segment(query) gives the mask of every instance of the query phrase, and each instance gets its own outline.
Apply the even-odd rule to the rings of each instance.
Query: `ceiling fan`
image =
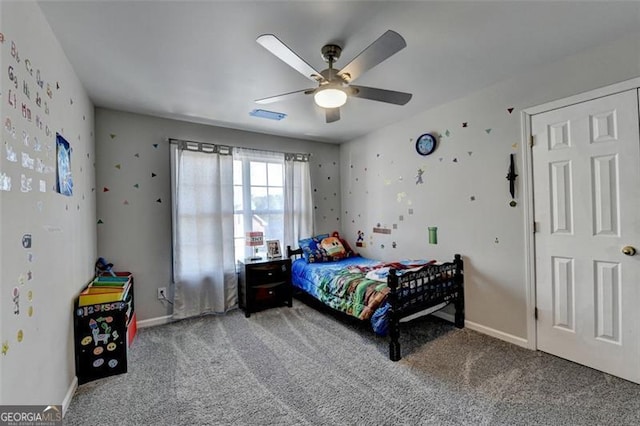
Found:
[[[281,60],[312,81],[318,83],[318,87],[305,89],[256,100],[260,104],[267,104],[303,94],[308,95],[313,94],[316,105],[325,109],[327,123],[338,121],[340,117],[340,107],[346,103],[348,97],[355,97],[400,105],[405,105],[411,98],[413,94],[350,84],[365,72],[374,67],[407,46],[403,36],[389,29],[365,49],[343,68],[337,71],[333,66],[340,56],[342,48],[335,44],[328,44],[322,47],[321,52],[323,58],[328,64],[328,68],[320,72],[316,70],[294,52],[273,34],[265,34],[258,37],[256,41]]]

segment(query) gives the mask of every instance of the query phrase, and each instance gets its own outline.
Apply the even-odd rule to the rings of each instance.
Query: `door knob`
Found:
[[[628,256],[633,256],[636,254],[637,250],[632,246],[626,246],[621,249],[622,253]]]

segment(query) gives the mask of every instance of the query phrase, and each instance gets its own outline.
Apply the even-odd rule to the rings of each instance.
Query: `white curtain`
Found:
[[[172,143],[173,235],[174,303],[173,318],[179,319],[211,313],[223,313],[237,305],[237,281],[234,251],[233,161],[230,148],[184,142]]]
[[[287,245],[297,248],[299,239],[312,236],[313,228],[313,205],[309,164],[308,160],[310,156],[301,154],[287,154],[285,158],[284,219],[284,251]]]

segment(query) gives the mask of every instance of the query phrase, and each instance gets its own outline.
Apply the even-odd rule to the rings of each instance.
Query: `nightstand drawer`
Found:
[[[289,288],[287,282],[279,282],[274,284],[257,286],[252,288],[253,300],[257,305],[267,305],[285,300],[288,295]]]
[[[247,281],[255,283],[269,283],[287,281],[290,274],[286,263],[273,263],[265,263],[257,265],[253,265],[246,271],[247,275]]]

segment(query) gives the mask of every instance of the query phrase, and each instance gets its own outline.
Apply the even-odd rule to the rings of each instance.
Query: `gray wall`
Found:
[[[415,116],[341,146],[343,227],[347,238],[356,239],[358,229],[364,231],[367,247],[361,250],[366,255],[377,258],[426,258],[449,259],[457,252],[465,257],[466,303],[467,319],[475,328],[521,344],[526,344],[525,231],[522,186],[523,173],[520,112],[528,107],[632,78],[640,75],[640,34],[635,35],[530,72]],[[428,131],[440,135],[439,147],[432,155],[423,158],[414,151],[415,138]],[[516,207],[511,207],[506,177],[511,153],[516,154],[518,179]],[[428,229],[431,225],[438,227],[438,245],[428,244]],[[378,224],[393,231],[389,235],[372,233],[372,228]],[[418,168],[424,170],[423,184],[417,183]]]
[[[157,299],[157,288],[171,286],[171,218],[169,138],[174,138],[285,152],[303,152],[312,154],[310,163],[315,209],[315,228],[322,233],[340,229],[340,185],[339,146],[190,123],[98,108],[96,112],[96,138],[97,162],[96,166],[97,196],[98,254],[114,263],[117,269],[134,272],[137,316],[139,321],[162,317],[171,313],[171,307]]]
[[[0,178],[11,178],[11,190],[0,192],[0,339],[3,349],[0,359],[0,404],[61,404],[72,384],[75,374],[73,345],[72,310],[73,298],[92,277],[96,251],[94,174],[93,107],[39,8],[34,2],[1,2],[1,30],[5,40],[0,46],[2,142],[0,161]],[[74,185],[72,196],[68,197],[54,192],[56,156],[55,132],[60,132],[72,146],[71,166]],[[18,90],[11,84],[7,70],[11,65],[18,80]],[[24,234],[32,234],[32,248],[24,248],[21,242]],[[19,314],[14,313],[13,291],[19,291]],[[8,105],[9,91],[16,96],[17,108]],[[22,103],[31,111],[31,120],[22,116]],[[19,62],[12,53],[12,42],[17,47]],[[17,155],[16,162],[10,161],[9,150]],[[22,176],[30,182],[30,186],[22,187]],[[38,71],[44,88],[37,84]],[[28,87],[29,96],[22,90],[25,83]],[[22,156],[28,161],[23,165]]]

